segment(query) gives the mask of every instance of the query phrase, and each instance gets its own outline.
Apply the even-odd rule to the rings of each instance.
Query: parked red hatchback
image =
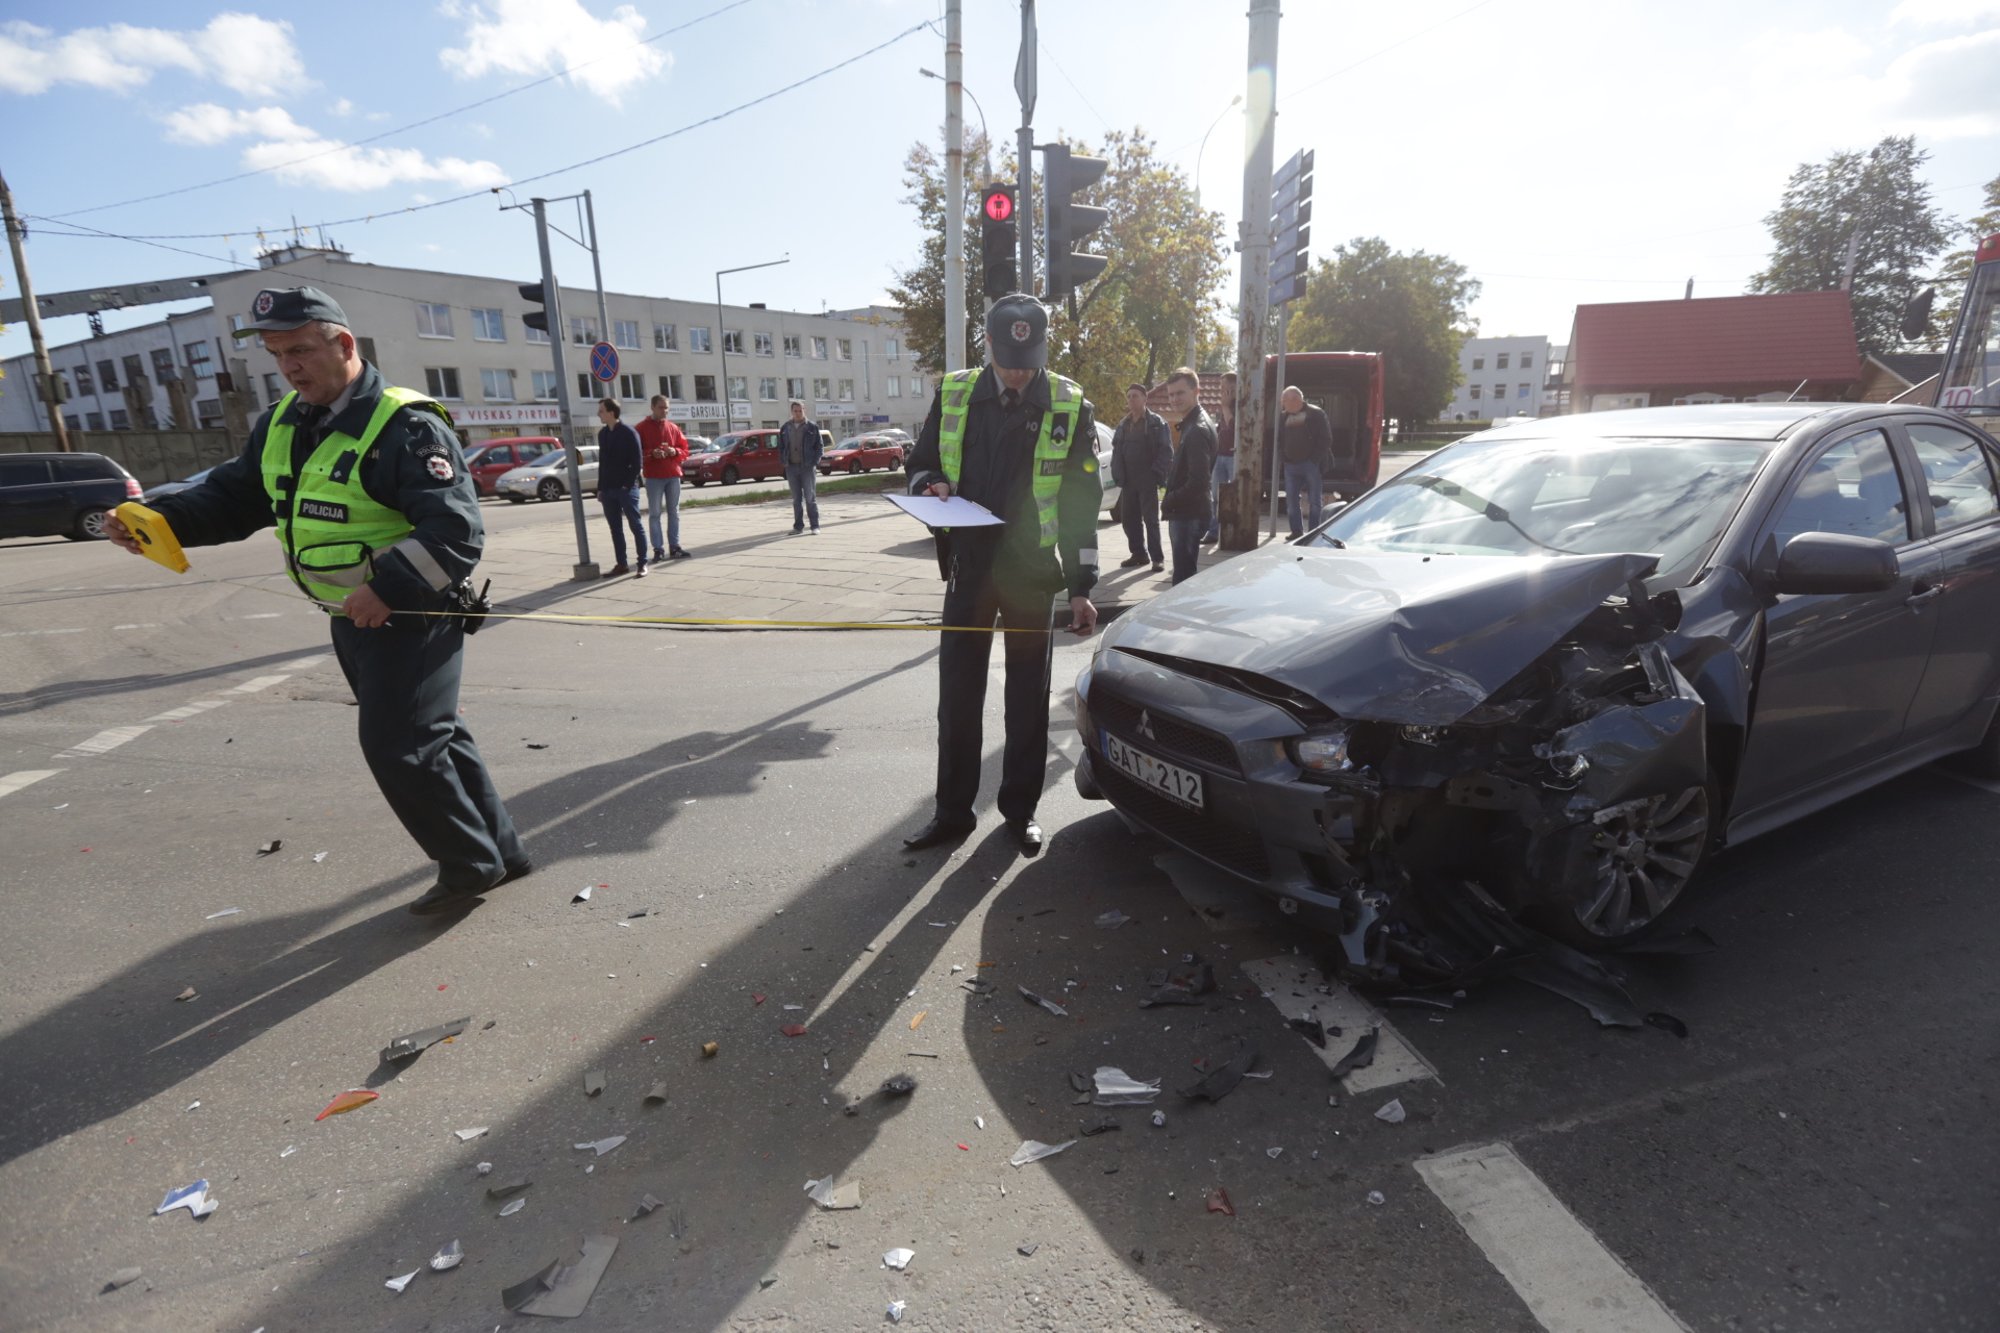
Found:
[[[863,473],[879,468],[893,471],[904,466],[903,444],[888,436],[880,434],[869,434],[850,438],[822,455],[818,471],[831,476],[834,472]]]
[[[724,434],[713,441],[707,451],[691,454],[683,468],[683,477],[697,487],[713,481],[728,485],[740,480],[751,480],[782,476],[784,471],[781,452],[778,446],[779,433],[775,428]]]
[[[492,440],[475,445],[466,452],[466,466],[481,496],[496,495],[495,484],[502,475],[516,467],[531,463],[561,447],[555,437],[514,437]]]

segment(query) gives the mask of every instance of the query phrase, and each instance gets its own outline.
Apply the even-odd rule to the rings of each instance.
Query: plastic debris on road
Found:
[[[475,1171],[478,1176],[483,1177],[490,1175],[493,1169],[493,1163],[487,1161],[483,1161],[476,1164]]]
[[[1392,1099],[1379,1108],[1375,1113],[1375,1118],[1391,1124],[1400,1124],[1406,1119],[1407,1113],[1399,1099]]]
[[[1329,1031],[1326,1025],[1316,1016],[1303,1016],[1288,1019],[1286,1024],[1288,1028],[1299,1033],[1318,1049],[1325,1050]],[[1331,1029],[1331,1035],[1339,1036],[1339,1027]]]
[[[255,854],[260,857],[269,856],[281,850],[283,844],[281,839],[274,839],[269,842],[259,846]]]
[[[1107,1132],[1119,1131],[1121,1127],[1116,1117],[1107,1114],[1098,1116],[1095,1120],[1079,1124],[1079,1134],[1083,1137],[1090,1137]]]
[[[186,1107],[185,1111],[190,1112],[199,1108],[202,1104],[199,1100],[195,1100]]]
[[[1173,966],[1155,971],[1147,978],[1151,993],[1138,1006],[1143,1009],[1163,1005],[1199,1006],[1201,996],[1212,993],[1216,988],[1212,966],[1196,954],[1186,954]]]
[[[587,902],[590,898],[596,885],[584,885],[572,898],[572,903]]]
[[[575,1150],[593,1150],[596,1156],[600,1157],[609,1153],[627,1141],[627,1136],[615,1135],[599,1140],[573,1144]]]
[[[1024,1257],[1033,1257],[1040,1247],[1040,1242],[1025,1242],[1017,1246],[1017,1253]]]
[[[198,993],[194,987],[189,986],[175,997],[176,1002],[184,1002],[192,1000],[198,997]]]
[[[703,1058],[713,1058],[719,1053],[719,1043],[713,1041],[709,1041],[702,1044],[701,1051]]]
[[[315,864],[324,863],[330,853],[323,851],[314,854],[311,859]]]
[[[666,1081],[662,1080],[656,1082],[643,1099],[644,1104],[652,1104],[663,1103],[669,1100]]]
[[[886,1316],[891,1323],[900,1323],[907,1308],[907,1302],[899,1299],[889,1303],[886,1308]]]
[[[1221,1213],[1234,1217],[1236,1212],[1226,1190],[1217,1186],[1209,1191],[1206,1198],[1206,1211],[1213,1213]]]
[[[489,1200],[500,1200],[520,1193],[531,1187],[532,1181],[526,1178],[517,1178],[501,1184],[488,1187],[486,1193]]]
[[[1144,1105],[1156,1099],[1160,1091],[1160,1080],[1141,1080],[1133,1078],[1117,1067],[1101,1066],[1094,1071],[1092,1091],[1094,1104],[1103,1106]]]
[[[477,1127],[465,1128],[453,1131],[460,1142],[469,1142],[486,1135],[489,1131],[489,1127],[481,1126]]]
[[[1372,1028],[1357,1040],[1353,1048],[1336,1062],[1331,1071],[1334,1078],[1340,1078],[1355,1070],[1367,1067],[1372,1064],[1379,1036],[1379,1028]]]
[[[606,1074],[602,1069],[587,1071],[583,1077],[584,1090],[587,1096],[594,1097],[602,1093],[606,1086]]]
[[[1257,1057],[1256,1048],[1239,1037],[1207,1055],[1200,1066],[1204,1071],[1202,1077],[1179,1090],[1184,1098],[1218,1102],[1238,1086]]]
[[[463,1261],[464,1253],[461,1243],[457,1238],[439,1249],[429,1261],[428,1267],[435,1272],[443,1272],[455,1268]]]
[[[372,1090],[364,1089],[353,1089],[335,1096],[315,1118],[316,1123],[332,1116],[342,1114],[379,1099],[379,1094]]]
[[[1152,1113],[1151,1118],[1151,1122],[1154,1127],[1163,1127],[1167,1124],[1167,1119],[1164,1111],[1156,1109]]]
[[[914,1257],[915,1253],[913,1249],[898,1247],[885,1252],[883,1259],[884,1265],[890,1269],[900,1271],[905,1270]]]
[[[398,1277],[393,1277],[387,1280],[384,1285],[389,1289],[399,1294],[404,1291],[420,1270],[413,1270],[409,1273]]]
[[[296,1145],[290,1145],[279,1154],[281,1159],[289,1157],[297,1152]]]
[[[575,1319],[583,1314],[618,1246],[616,1236],[596,1235],[583,1238],[581,1256],[573,1265],[556,1260],[532,1276],[503,1290],[501,1294],[503,1305],[510,1313]]]
[[[794,1023],[782,1025],[780,1029],[781,1035],[791,1038],[807,1035],[808,1029],[805,1025]]]
[[[186,1207],[192,1216],[201,1217],[213,1211],[213,1201],[208,1199],[207,1192],[210,1187],[207,1179],[200,1179],[191,1184],[168,1192],[154,1212],[157,1217],[177,1208]]]
[[[909,1029],[913,1031],[917,1030],[925,1020],[928,1014],[928,1010],[920,1011],[909,1021]]]
[[[469,1016],[396,1038],[381,1050],[381,1058],[386,1064],[412,1057],[434,1044],[462,1034],[472,1021]]]
[[[525,1206],[526,1202],[525,1198],[517,1198],[503,1206],[498,1215],[504,1217],[511,1216],[521,1211]]]
[[[105,1282],[104,1291],[116,1290],[137,1280],[142,1275],[143,1271],[140,1267],[127,1267],[114,1271]]]
[[[1020,993],[1027,1002],[1039,1006],[1057,1017],[1068,1017],[1068,1011],[1063,1007],[1047,999],[1023,986],[1016,986]]]
[[[232,907],[208,914],[204,919],[211,920],[241,914],[243,910],[239,907]]]
[[[908,1096],[913,1093],[917,1086],[917,1082],[914,1077],[905,1073],[898,1073],[885,1080],[881,1086],[881,1090],[884,1095],[891,1098]]]
[[[975,1127],[983,1131],[985,1128],[985,1121],[983,1116],[975,1116]]]
[[[1030,1139],[1023,1142],[1009,1160],[1010,1164],[1016,1168],[1054,1156],[1074,1145],[1075,1139],[1053,1145]]]
[[[643,1194],[634,1216],[634,1220],[647,1216],[663,1207],[664,1203],[649,1192]]]
[[[1114,909],[1101,914],[1095,919],[1095,925],[1100,928],[1109,929],[1116,929],[1130,922],[1134,919],[1119,910]]]
[[[1284,1150],[1282,1146],[1274,1146],[1266,1149],[1266,1156],[1273,1160],[1278,1159],[1282,1154]]]
[[[1366,1197],[1366,1202],[1373,1206],[1380,1206],[1386,1203],[1386,1199],[1383,1193],[1378,1190],[1370,1190]]]
[[[858,1209],[861,1205],[861,1196],[859,1182],[850,1181],[835,1187],[834,1176],[830,1175],[822,1179],[806,1181],[804,1188],[814,1203],[828,1211]]]

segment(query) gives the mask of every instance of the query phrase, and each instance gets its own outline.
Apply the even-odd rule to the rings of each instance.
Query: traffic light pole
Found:
[[[1016,219],[1019,257],[1016,274],[1019,292],[1032,294],[1035,289],[1034,246],[1035,213],[1033,183],[1034,139],[1033,120],[1036,99],[1037,39],[1034,0],[1022,0],[1022,34],[1015,75],[1015,86],[1021,102],[1021,125],[1018,132],[1018,182]]]
[[[965,197],[962,98],[962,0],[947,0],[945,17],[946,167],[945,337],[944,354],[946,371],[953,372],[966,368],[967,334],[964,201]]]
[[[559,288],[554,275],[546,218],[546,200],[537,196],[532,200],[538,244],[559,416],[558,437],[563,444],[569,479],[568,488],[574,523],[578,556],[572,575],[573,581],[592,581],[600,577],[599,567],[590,559],[578,460],[579,449],[572,424],[571,399],[564,354],[564,327],[561,317]]]

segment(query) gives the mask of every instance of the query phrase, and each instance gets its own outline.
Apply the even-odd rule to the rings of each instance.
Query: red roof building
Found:
[[[1848,292],[1832,291],[1585,305],[1577,306],[1563,378],[1576,412],[1692,402],[1783,400],[1796,394],[1801,400],[1843,400],[1853,396],[1863,377]]]

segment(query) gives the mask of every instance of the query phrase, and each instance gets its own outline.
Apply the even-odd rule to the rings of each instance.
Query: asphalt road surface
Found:
[[[900,1299],[910,1329],[1992,1330],[1999,1305],[2000,979],[1991,843],[2000,792],[1928,770],[1724,856],[1686,917],[1721,945],[1703,957],[1630,959],[1634,991],[1691,1032],[1601,1030],[1576,1006],[1508,981],[1489,984],[1448,1010],[1367,1005],[1312,971],[1313,941],[1074,794],[1060,704],[1041,859],[1016,859],[991,815],[960,851],[907,854],[897,840],[926,817],[933,758],[934,644],[922,634],[691,633],[502,623],[472,641],[464,707],[538,866],[458,922],[406,914],[429,876],[367,779],[321,618],[274,578],[275,547],[267,537],[208,552],[184,579],[101,545],[0,542],[0,871],[10,923],[0,942],[0,1326],[44,1329],[524,1328],[500,1294],[600,1234],[619,1244],[587,1307],[591,1328],[867,1329]],[[1149,972],[1194,951],[1213,962],[1220,988],[1197,1007],[1138,1008]],[[1182,1098],[1197,1060],[1238,1037],[1257,1048],[1257,1073],[1215,1105]],[[1109,1065],[1164,1086],[1155,1107],[1079,1107],[1069,1076]],[[378,1057],[391,1038],[465,1016],[465,1034],[399,1064]],[[1376,1064],[1336,1081],[1327,1067],[1370,1022],[1385,1025]],[[801,1187],[825,1176],[861,1185],[858,1211],[820,1211]],[[152,1215],[167,1191],[206,1178],[218,1210]],[[495,544],[566,509],[488,507]],[[1320,1052],[1283,1022],[1309,1006],[1346,1030]],[[1045,1162],[1008,1165],[1027,1139],[1074,1145]],[[525,1207],[506,1217],[487,1187],[523,1178]],[[315,1123],[346,1089],[375,1089],[380,1100]],[[1059,697],[1090,647],[1058,651]],[[436,1274],[424,1262],[457,1239],[465,1262]],[[1022,985],[1067,1008],[1062,1018],[1022,1000]],[[877,1091],[895,1073],[917,1078],[907,1098]]]

